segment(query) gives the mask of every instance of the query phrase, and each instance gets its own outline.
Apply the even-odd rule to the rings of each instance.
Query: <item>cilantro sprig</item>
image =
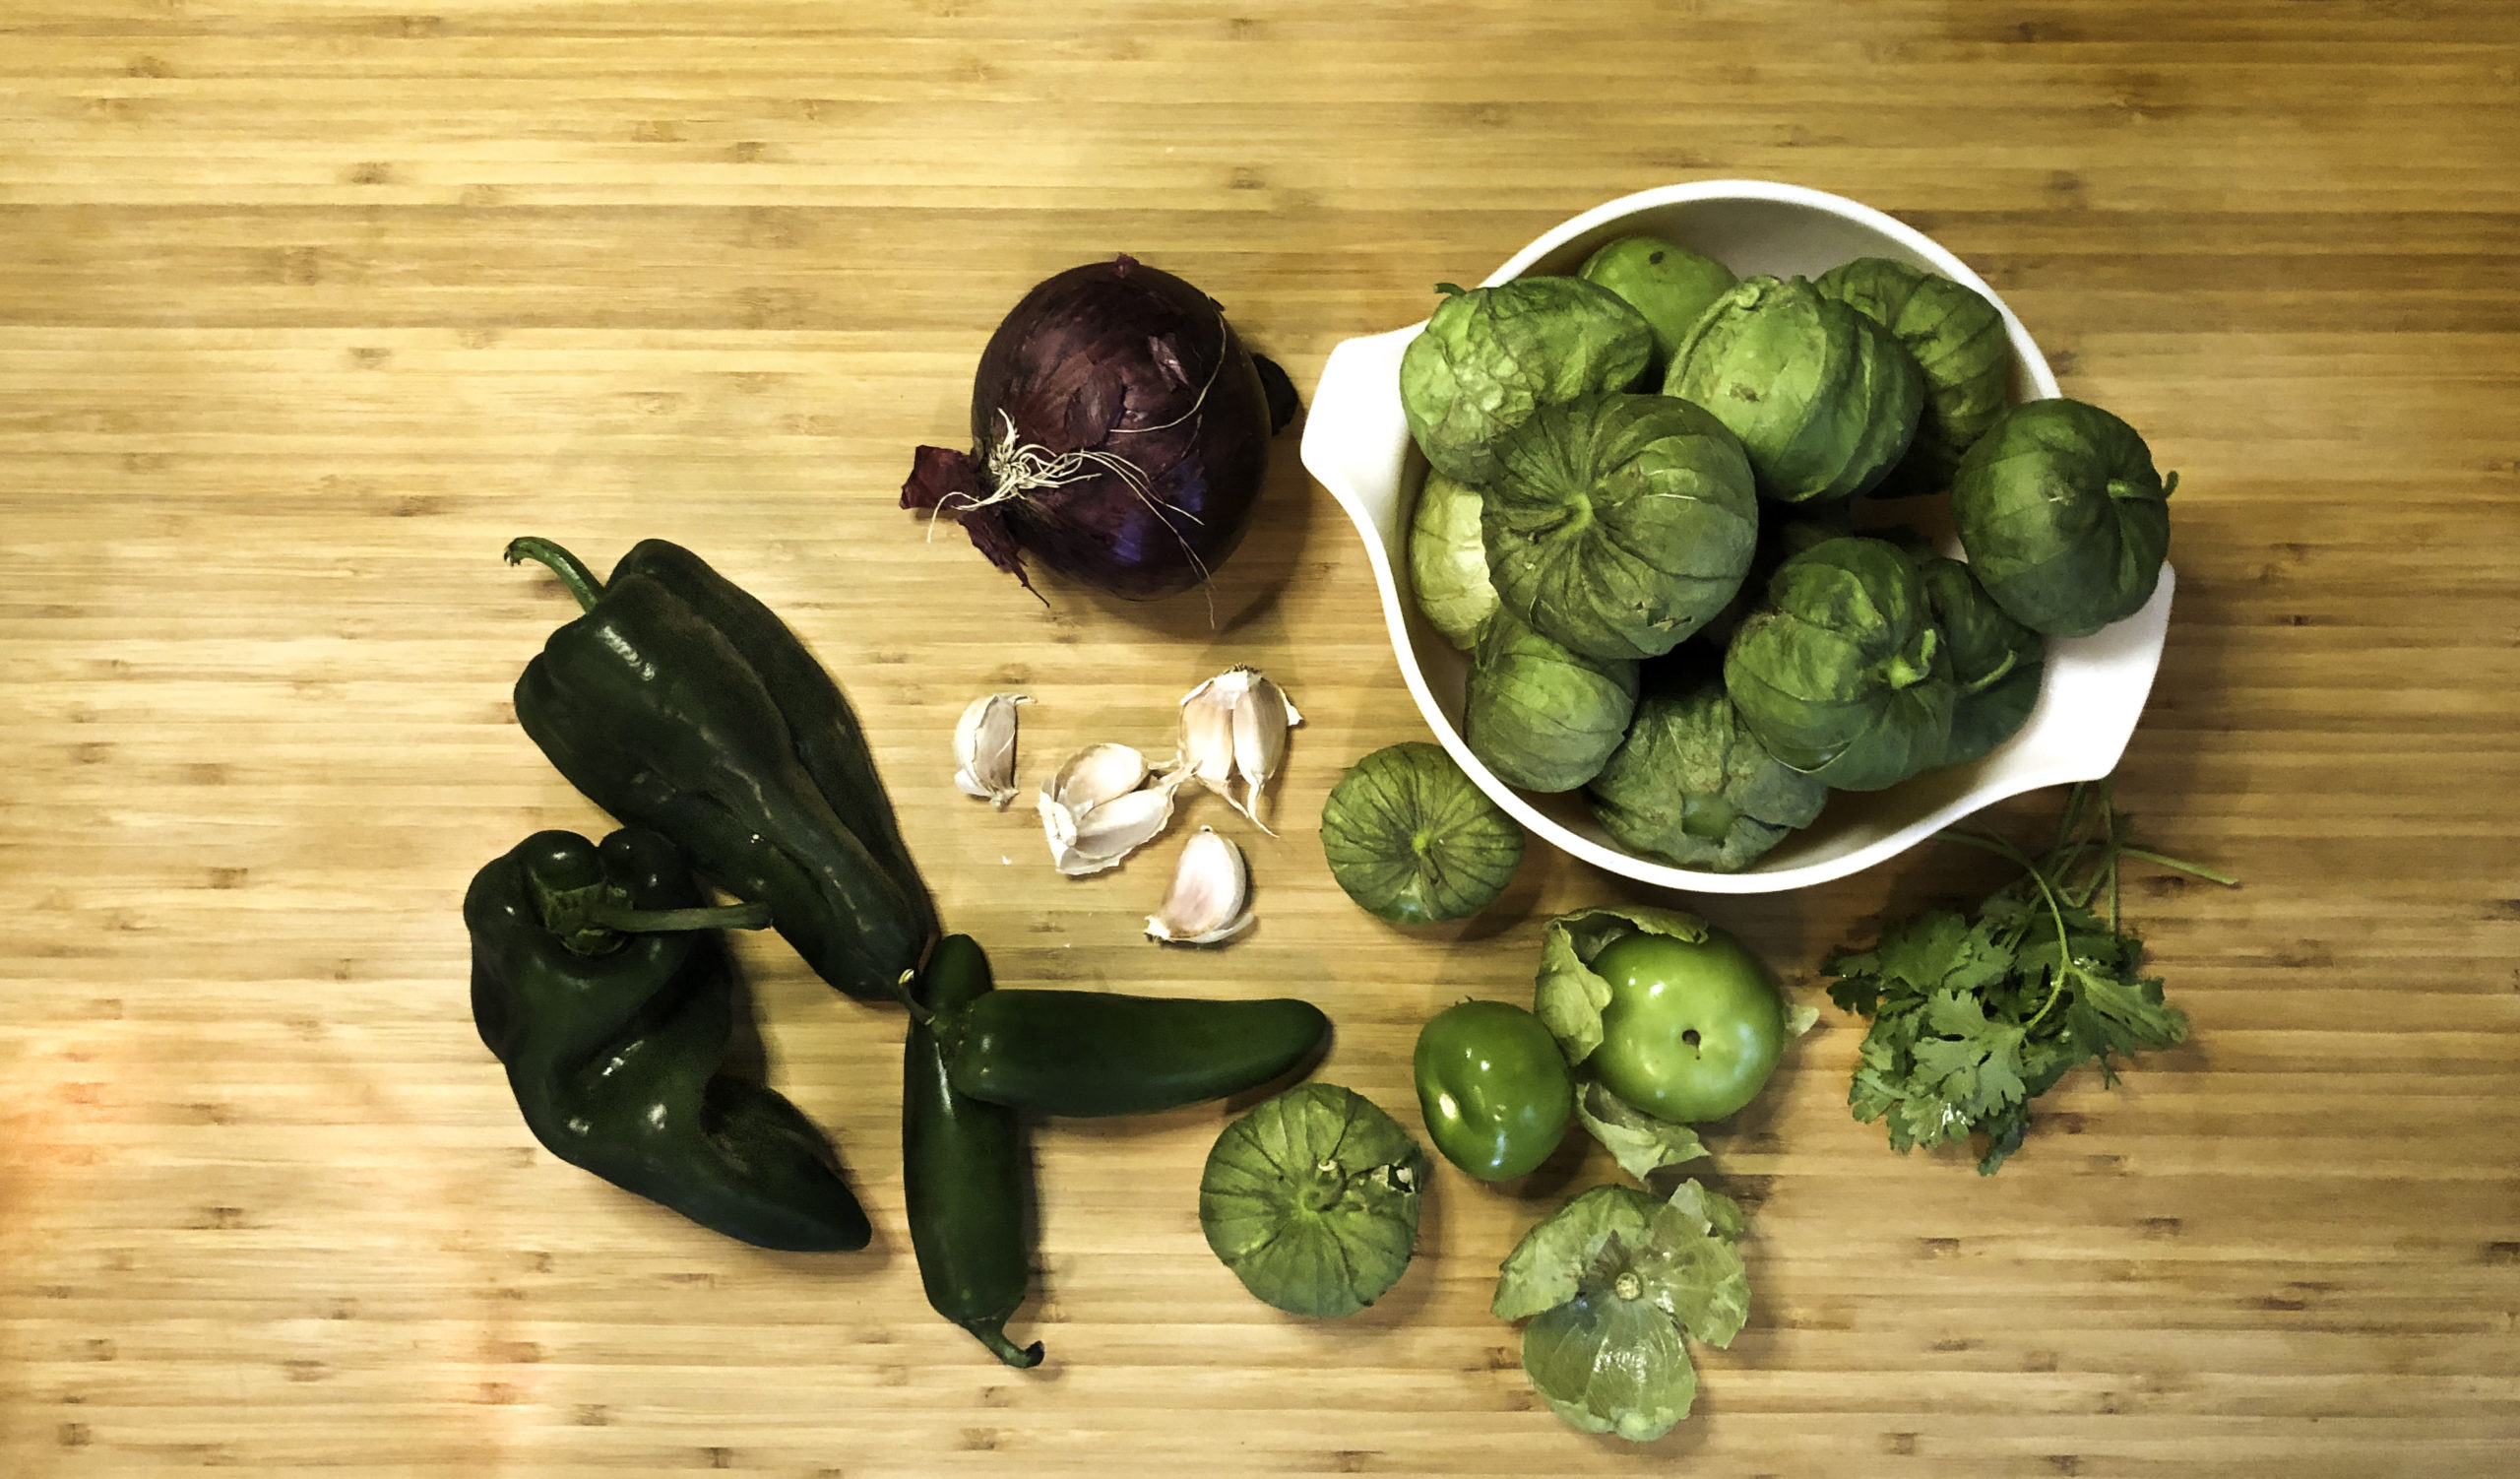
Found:
[[[1883,931],[1871,950],[1839,952],[1825,963],[1830,996],[1842,1008],[1872,1018],[1850,1091],[1850,1110],[1862,1124],[1886,1120],[1893,1148],[1931,1147],[1982,1132],[1988,1140],[1978,1170],[1991,1176],[2022,1143],[2031,1123],[2030,1104],[2086,1060],[2097,1062],[2106,1085],[2116,1082],[2116,1060],[2185,1041],[2188,1019],[2165,1002],[2162,980],[2141,974],[2144,946],[2121,926],[2121,867],[2131,859],[2231,887],[2236,879],[2131,843],[2107,779],[2071,788],[2050,846],[2036,857],[2001,836],[1946,829],[1936,837],[1995,853],[2024,870],[1968,914],[1946,908],[1928,909]]]

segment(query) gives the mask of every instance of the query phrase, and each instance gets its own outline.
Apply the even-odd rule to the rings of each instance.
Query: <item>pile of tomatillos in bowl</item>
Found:
[[[1411,520],[1408,566],[1418,610],[1470,659],[1463,739],[1496,777],[1531,792],[1580,791],[1606,833],[1630,851],[1693,869],[1739,871],[1817,817],[1831,790],[1875,791],[1987,754],[2021,728],[2037,704],[2049,637],[2084,637],[2140,610],[2153,595],[2167,548],[2170,492],[2139,433],[2108,411],[2068,398],[2009,404],[2010,348],[2001,311],[1972,289],[1897,259],[1859,257],[1811,280],[1747,277],[1667,239],[1629,235],[1601,246],[1573,276],[1533,276],[1448,295],[1402,358],[1399,386],[1410,431],[1429,466]],[[1902,499],[1901,512],[1944,494],[1966,560],[1944,557],[1913,523],[1857,515],[1860,499]]]

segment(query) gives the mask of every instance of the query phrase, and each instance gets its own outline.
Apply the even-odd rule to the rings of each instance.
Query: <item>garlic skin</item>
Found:
[[[1127,745],[1108,743],[1090,746],[1070,757],[1042,788],[1037,804],[1056,869],[1067,876],[1080,876],[1107,868],[1164,831],[1173,815],[1173,793],[1180,782],[1177,771],[1152,775],[1143,755]]]
[[[989,801],[997,809],[1004,810],[1018,792],[1014,784],[1017,706],[1031,702],[1029,696],[1019,693],[993,693],[972,701],[958,722],[953,742],[957,766],[954,783],[965,794]]]
[[[1171,884],[1158,914],[1148,919],[1146,932],[1150,938],[1164,942],[1198,945],[1221,943],[1246,931],[1256,918],[1249,905],[1248,864],[1238,845],[1204,825],[1184,844]]]
[[[1181,700],[1181,726],[1176,774],[1197,780],[1268,832],[1257,811],[1266,786],[1282,764],[1289,729],[1303,722],[1300,714],[1279,686],[1252,668],[1237,667],[1198,685]]]

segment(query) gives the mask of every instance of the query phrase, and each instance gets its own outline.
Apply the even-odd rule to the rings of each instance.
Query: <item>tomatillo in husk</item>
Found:
[[[1423,1152],[1395,1120],[1361,1096],[1338,1085],[1310,1083],[1269,1100],[1226,1126],[1208,1157],[1199,1188],[1198,1216],[1209,1246],[1254,1296],[1280,1310],[1315,1318],[1341,1318],[1366,1308],[1398,1282],[1414,1253],[1425,1168]]]
[[[1334,879],[1355,903],[1381,919],[1402,924],[1435,923],[1468,917],[1493,902],[1511,881],[1524,854],[1525,832],[1436,743],[1406,740],[1369,753],[1347,772],[1326,798],[1320,829],[1321,843]]]

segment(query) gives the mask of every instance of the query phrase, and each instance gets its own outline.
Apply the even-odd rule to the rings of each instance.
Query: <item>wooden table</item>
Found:
[[[723,3],[4,0],[0,17],[0,848],[12,912],[0,1018],[0,1470],[15,1476],[339,1473],[449,1475],[1418,1472],[1451,1474],[2491,1476],[2520,1469],[2520,751],[2512,733],[2520,661],[2520,15],[2506,1],[1583,4]],[[459,896],[475,868],[536,826],[602,826],[515,726],[508,688],[568,602],[498,555],[512,535],[556,537],[603,567],[643,535],[689,543],[787,615],[854,695],[941,907],[1019,983],[1316,998],[1340,1027],[1322,1073],[1418,1124],[1407,1060],[1419,1021],[1463,995],[1521,998],[1552,913],[1645,894],[1538,847],[1503,904],[1465,927],[1402,932],[1354,910],[1326,875],[1314,819],[1345,764],[1424,729],[1397,680],[1354,532],[1280,442],[1258,533],[1200,601],[1132,608],[1050,582],[1042,604],[894,505],[914,446],[961,438],[973,359],[1004,308],[1048,272],[1123,249],[1201,284],[1307,389],[1336,341],[1405,323],[1566,215],[1644,186],[1720,175],[1785,179],[1858,197],[1936,234],[2006,293],[2076,394],[2125,415],[2179,473],[2170,648],[2120,788],[2152,841],[2243,876],[2239,892],[2147,881],[2130,905],[2195,1036],[2106,1090],[2085,1070],[2049,1096],[2031,1145],[1992,1180],[1955,1153],[1898,1156],[1843,1106],[1860,1025],[1830,1009],[1751,1117],[1713,1135],[1712,1181],[1749,1203],[1755,1312],[1678,1433],[1645,1448],[1574,1434],[1537,1403],[1488,1300],[1498,1257],[1559,1199],[1617,1172],[1580,1140],[1519,1187],[1436,1178],[1416,1264],[1387,1301],[1335,1325],[1285,1318],[1247,1297],[1199,1238],[1193,1189],[1224,1108],[1042,1132],[1040,1293],[1015,1323],[1051,1349],[1040,1371],[1006,1372],[923,1307],[900,1204],[898,1014],[838,999],[774,939],[741,942],[778,1085],[836,1135],[878,1230],[861,1255],[771,1255],[724,1241],[557,1162],[535,1144],[468,1018]],[[1033,819],[954,793],[947,737],[976,693],[1026,689],[1025,781],[1091,740],[1166,749],[1180,693],[1232,663],[1260,665],[1303,706],[1270,837],[1200,802],[1253,856],[1262,925],[1220,953],[1143,940],[1171,852],[1084,882],[1053,876]],[[1789,897],[1702,899],[1808,999],[1821,956],[1893,911],[1992,881],[1972,854],[1937,848]]]

